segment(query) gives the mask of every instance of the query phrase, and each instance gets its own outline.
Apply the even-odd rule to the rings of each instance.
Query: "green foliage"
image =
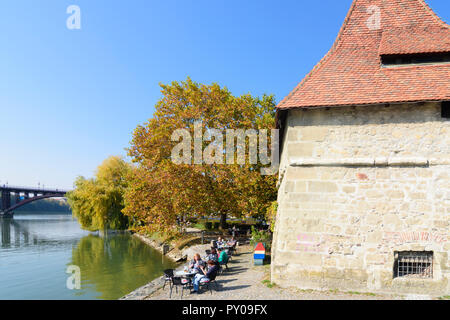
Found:
[[[274,232],[276,216],[277,214],[278,205],[277,201],[275,201],[271,203],[267,210],[266,219],[267,223],[270,225],[270,229],[273,233]]]
[[[192,225],[192,227],[200,230],[207,230],[207,229],[204,223],[196,223]]]
[[[272,236],[271,232],[264,230],[258,230],[254,227],[252,225],[251,232],[252,235],[250,243],[252,246],[256,246],[257,243],[262,242],[264,245],[267,252],[270,252],[271,248],[272,240]]]
[[[275,283],[273,283],[269,280],[263,280],[262,283],[263,284],[267,286],[269,288],[273,288],[275,285]]]
[[[347,292],[347,294],[354,295],[360,295],[369,296],[373,297],[377,295],[376,294],[368,292],[362,292],[354,291],[351,291]]]
[[[94,231],[108,229],[126,229],[128,226],[128,218],[122,214],[124,203],[123,197],[128,184],[127,177],[131,169],[130,165],[125,162],[122,158],[113,156],[105,160],[98,168],[94,178],[90,179],[86,179],[83,177],[78,177],[75,182],[76,189],[67,194],[68,202],[72,209],[73,214],[78,220],[82,227],[87,230]]]
[[[196,83],[189,78],[185,81],[161,86],[162,97],[156,105],[153,117],[144,124],[138,126],[134,132],[128,154],[137,165],[130,178],[130,185],[125,195],[126,206],[124,212],[133,222],[133,230],[140,232],[162,232],[166,234],[177,234],[181,229],[178,222],[198,216],[220,216],[224,228],[227,217],[264,217],[268,207],[276,198],[276,187],[277,175],[263,176],[260,171],[262,164],[230,164],[210,164],[194,165],[191,158],[189,163],[177,164],[172,161],[172,150],[181,143],[172,139],[175,131],[182,129],[194,136],[195,123],[201,122],[203,135],[214,128],[223,133],[228,129],[264,129],[269,131],[275,127],[275,100],[273,96],[254,97],[249,94],[234,97],[229,90],[216,84],[206,85]],[[221,147],[212,153],[224,162],[225,156]],[[188,143],[186,150],[187,154],[194,155],[194,144]],[[215,144],[203,140],[202,151]],[[248,160],[249,151],[247,147],[245,151]]]
[[[91,235],[82,238],[72,250],[72,259],[69,264],[80,266],[82,281],[89,281],[89,285],[95,286],[96,291],[99,293],[99,298],[109,300],[117,299],[130,292],[136,289],[137,286],[147,283],[150,279],[154,279],[161,275],[161,270],[176,267],[175,263],[163,258],[161,254],[145,245],[140,240],[125,233],[117,235],[102,237]],[[112,270],[106,273],[105,270]]]
[[[14,211],[19,212],[36,212],[57,213],[71,213],[69,204],[65,200],[51,199],[44,199],[42,200],[34,201],[19,208]]]

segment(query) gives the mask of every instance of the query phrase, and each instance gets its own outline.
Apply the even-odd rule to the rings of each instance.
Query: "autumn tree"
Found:
[[[216,84],[206,85],[195,83],[189,78],[183,82],[174,82],[169,85],[161,85],[162,97],[155,107],[156,111],[151,119],[143,125],[138,126],[134,132],[129,154],[137,165],[130,178],[130,184],[125,197],[126,203],[125,214],[129,216],[136,230],[169,234],[177,233],[176,223],[184,218],[204,216],[221,216],[221,227],[225,226],[227,216],[242,217],[264,217],[272,201],[276,200],[276,176],[261,175],[260,168],[264,165],[259,162],[251,164],[250,162],[229,164],[226,160],[225,152],[219,148],[222,144],[210,135],[213,130],[225,133],[229,129],[274,129],[274,96],[254,97],[248,94],[237,97],[232,95],[229,90]],[[188,140],[189,153],[193,156],[180,163],[174,163],[172,154],[183,138]],[[200,135],[207,138],[201,141],[200,157],[209,152],[212,145],[211,157],[223,160],[210,163],[204,159],[200,162],[194,160],[200,155],[195,147],[196,127],[200,126]],[[189,133],[189,137],[175,134],[181,129]],[[246,157],[249,151],[245,149]],[[234,160],[238,156],[233,154]]]
[[[126,229],[128,226],[128,218],[123,215],[122,211],[124,207],[124,194],[128,184],[128,177],[132,167],[120,157],[113,156],[108,158],[98,167],[94,178],[89,179],[79,176],[75,182],[75,189],[67,194],[68,202],[71,207],[73,215],[77,218],[82,227],[87,230],[93,231],[109,229]]]

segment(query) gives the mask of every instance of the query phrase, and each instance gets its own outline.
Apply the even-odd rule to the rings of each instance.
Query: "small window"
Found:
[[[405,252],[395,252],[394,278],[433,278],[433,252],[428,252],[424,251],[420,252],[409,251]]]
[[[381,55],[381,61],[384,66],[397,66],[408,65],[433,64],[446,63],[450,62],[450,53],[446,52],[441,53],[434,53],[412,54],[401,54]]]
[[[450,101],[443,101],[441,107],[441,112],[442,118],[445,118],[450,119]]]

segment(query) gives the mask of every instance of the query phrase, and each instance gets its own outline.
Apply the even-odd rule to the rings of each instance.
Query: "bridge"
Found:
[[[0,204],[0,216],[12,217],[16,209],[34,201],[49,198],[64,197],[68,190],[54,189],[34,188],[15,186],[2,185],[4,186],[0,186],[0,195],[1,199]]]

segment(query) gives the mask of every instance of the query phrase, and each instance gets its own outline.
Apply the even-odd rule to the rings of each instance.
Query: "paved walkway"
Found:
[[[239,248],[238,255],[233,256],[232,260],[228,265],[230,269],[217,277],[218,289],[214,290],[212,295],[208,292],[204,291],[200,294],[189,294],[189,291],[185,290],[183,300],[210,300],[214,299],[225,300],[377,300],[394,299],[395,297],[377,295],[353,294],[334,292],[329,292],[305,291],[294,289],[282,289],[275,286],[271,288],[262,282],[268,278],[268,270],[269,266],[253,266],[252,254],[249,246]],[[165,290],[160,289],[146,298],[152,300],[165,300],[169,299],[169,288],[166,286]],[[178,294],[173,290],[172,299],[181,299],[181,292],[179,289]]]

